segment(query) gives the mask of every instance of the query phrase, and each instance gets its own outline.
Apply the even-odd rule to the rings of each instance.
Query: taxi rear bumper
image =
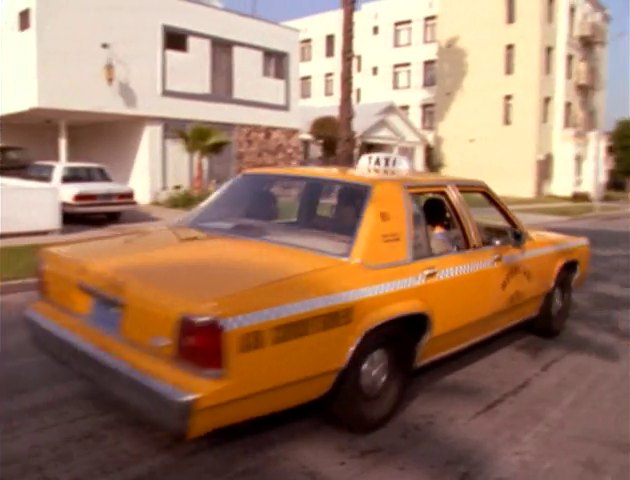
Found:
[[[198,395],[183,391],[140,372],[122,361],[105,352],[98,349],[39,313],[31,309],[24,314],[32,336],[37,345],[48,354],[94,382],[109,394],[134,410],[148,420],[178,436],[186,436],[193,403]]]

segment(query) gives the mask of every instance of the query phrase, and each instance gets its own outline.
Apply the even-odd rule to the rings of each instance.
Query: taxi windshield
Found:
[[[244,174],[230,181],[190,214],[183,222],[187,226],[204,231],[222,233],[241,237],[252,238],[313,250],[335,256],[346,256],[350,253],[369,193],[369,186],[320,178],[264,174]]]

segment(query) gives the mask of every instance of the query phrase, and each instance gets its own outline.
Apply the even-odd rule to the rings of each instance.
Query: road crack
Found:
[[[501,395],[478,411],[469,418],[469,422],[487,414],[509,400],[519,395],[523,391],[539,376],[548,372],[552,367],[558,363],[568,355],[565,353],[551,360],[540,367],[538,371],[511,389]]]

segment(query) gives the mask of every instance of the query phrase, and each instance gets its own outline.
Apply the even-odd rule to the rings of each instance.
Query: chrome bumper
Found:
[[[197,396],[180,390],[148,376],[134,369],[124,362],[96,348],[33,310],[27,310],[25,314],[32,336],[41,349],[94,382],[108,393],[130,407],[155,424],[177,435],[186,435],[192,404]]]
[[[119,203],[83,204],[62,203],[62,209],[64,213],[73,214],[99,214],[115,212],[122,212],[135,209],[138,206],[136,202],[128,202],[123,203]]]

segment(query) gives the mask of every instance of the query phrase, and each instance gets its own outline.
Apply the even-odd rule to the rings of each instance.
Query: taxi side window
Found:
[[[483,245],[488,246],[510,244],[510,231],[516,226],[503,210],[486,192],[480,191],[468,191],[460,189],[461,194],[470,211],[479,231]]]
[[[411,193],[412,215],[412,240],[413,258],[418,259],[461,251],[468,249],[468,243],[460,222],[450,201],[444,192],[421,192]]]

